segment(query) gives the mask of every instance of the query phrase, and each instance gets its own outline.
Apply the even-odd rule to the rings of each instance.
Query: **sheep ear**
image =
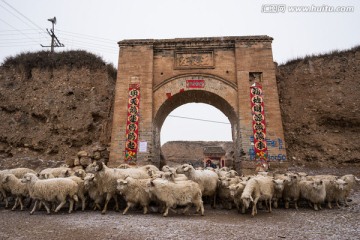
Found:
[[[8,175],[3,179],[2,183],[4,183],[8,182],[9,175],[8,177]]]

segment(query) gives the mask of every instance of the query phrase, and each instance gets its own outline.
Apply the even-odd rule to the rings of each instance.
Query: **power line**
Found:
[[[34,42],[36,42],[36,40],[30,37],[26,34],[21,31],[13,26],[2,19],[0,17],[0,21],[1,21],[17,31],[28,38],[29,39],[33,41]]]
[[[170,117],[179,118],[191,120],[201,121],[208,122],[223,124],[231,124],[227,122],[225,122],[216,121],[203,119],[193,118],[180,116],[172,115],[167,115]]]
[[[93,38],[94,40],[97,39],[96,41],[101,41],[99,40],[106,41],[116,44],[117,42],[116,40],[104,38],[94,36],[85,34],[70,32],[71,31],[66,31],[58,29],[58,31],[63,33],[69,35],[81,36],[81,38],[91,38],[89,39]]]
[[[41,31],[45,33],[46,35],[46,32],[40,27],[35,23],[23,14],[14,7],[8,3],[4,0],[0,0],[3,2],[12,9],[20,15],[31,23]]]
[[[15,17],[29,27],[33,27],[29,25],[29,24],[19,17],[12,12],[10,11],[2,5],[0,5],[0,7],[1,7],[9,13]]]

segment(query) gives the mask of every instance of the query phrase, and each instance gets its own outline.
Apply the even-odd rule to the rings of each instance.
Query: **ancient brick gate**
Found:
[[[124,40],[119,42],[120,49],[115,98],[110,159],[109,165],[115,166],[125,162],[142,165],[150,163],[160,166],[160,133],[163,122],[171,111],[184,104],[195,102],[207,103],[221,110],[228,118],[231,124],[235,153],[235,168],[239,169],[245,166],[253,166],[256,153],[254,146],[264,148],[268,153],[268,159],[275,162],[286,160],[286,152],[275,75],[275,68],[272,57],[272,38],[267,36],[241,36],[239,37],[193,38],[158,40]],[[262,87],[262,94],[255,97],[262,100],[263,116],[267,122],[254,122],[253,101],[250,96],[250,87],[255,83]],[[255,123],[266,128],[258,134],[254,134]],[[254,142],[254,135],[261,143]]]

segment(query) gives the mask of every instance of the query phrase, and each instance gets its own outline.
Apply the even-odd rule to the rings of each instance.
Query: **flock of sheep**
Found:
[[[298,201],[304,200],[317,211],[325,204],[332,209],[332,203],[347,205],[347,200],[355,183],[360,180],[351,174],[342,176],[326,175],[309,176],[304,173],[297,173],[277,174],[261,173],[251,176],[238,176],[237,172],[227,168],[215,169],[194,169],[190,164],[184,164],[176,168],[164,166],[161,171],[153,165],[148,165],[134,168],[124,164],[116,168],[110,168],[100,161],[95,161],[85,169],[62,167],[44,169],[38,173],[28,168],[21,168],[9,169],[0,171],[0,201],[4,201],[5,207],[9,207],[9,199],[14,199],[13,211],[20,205],[20,210],[24,210],[24,200],[29,198],[28,205],[33,204],[30,214],[44,206],[48,214],[52,211],[57,212],[68,202],[70,214],[76,205],[81,204],[82,211],[88,206],[106,213],[110,199],[114,200],[116,210],[119,210],[119,200],[120,196],[127,202],[123,214],[127,213],[130,208],[137,206],[143,207],[143,214],[149,213],[149,206],[157,206],[163,216],[167,216],[170,210],[175,212],[181,207],[183,213],[187,212],[191,206],[196,206],[196,212],[204,216],[204,209],[203,198],[208,199],[215,208],[217,203],[228,209],[235,207],[244,214],[250,207],[252,216],[256,216],[258,205],[263,204],[270,213],[273,207],[277,208],[281,205],[288,209],[291,203],[298,210]]]

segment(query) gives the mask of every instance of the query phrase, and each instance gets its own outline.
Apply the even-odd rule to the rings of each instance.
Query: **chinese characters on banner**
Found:
[[[257,83],[250,87],[250,93],[251,105],[253,120],[253,130],[255,158],[257,169],[268,170],[268,155],[267,150],[266,133],[266,129],[264,109],[264,104],[263,100],[262,87]]]
[[[135,165],[137,158],[137,154],[139,135],[138,136],[139,130],[139,114],[140,92],[140,84],[129,84],[128,105],[128,109],[127,120],[126,131],[125,154],[125,162],[128,164]]]

